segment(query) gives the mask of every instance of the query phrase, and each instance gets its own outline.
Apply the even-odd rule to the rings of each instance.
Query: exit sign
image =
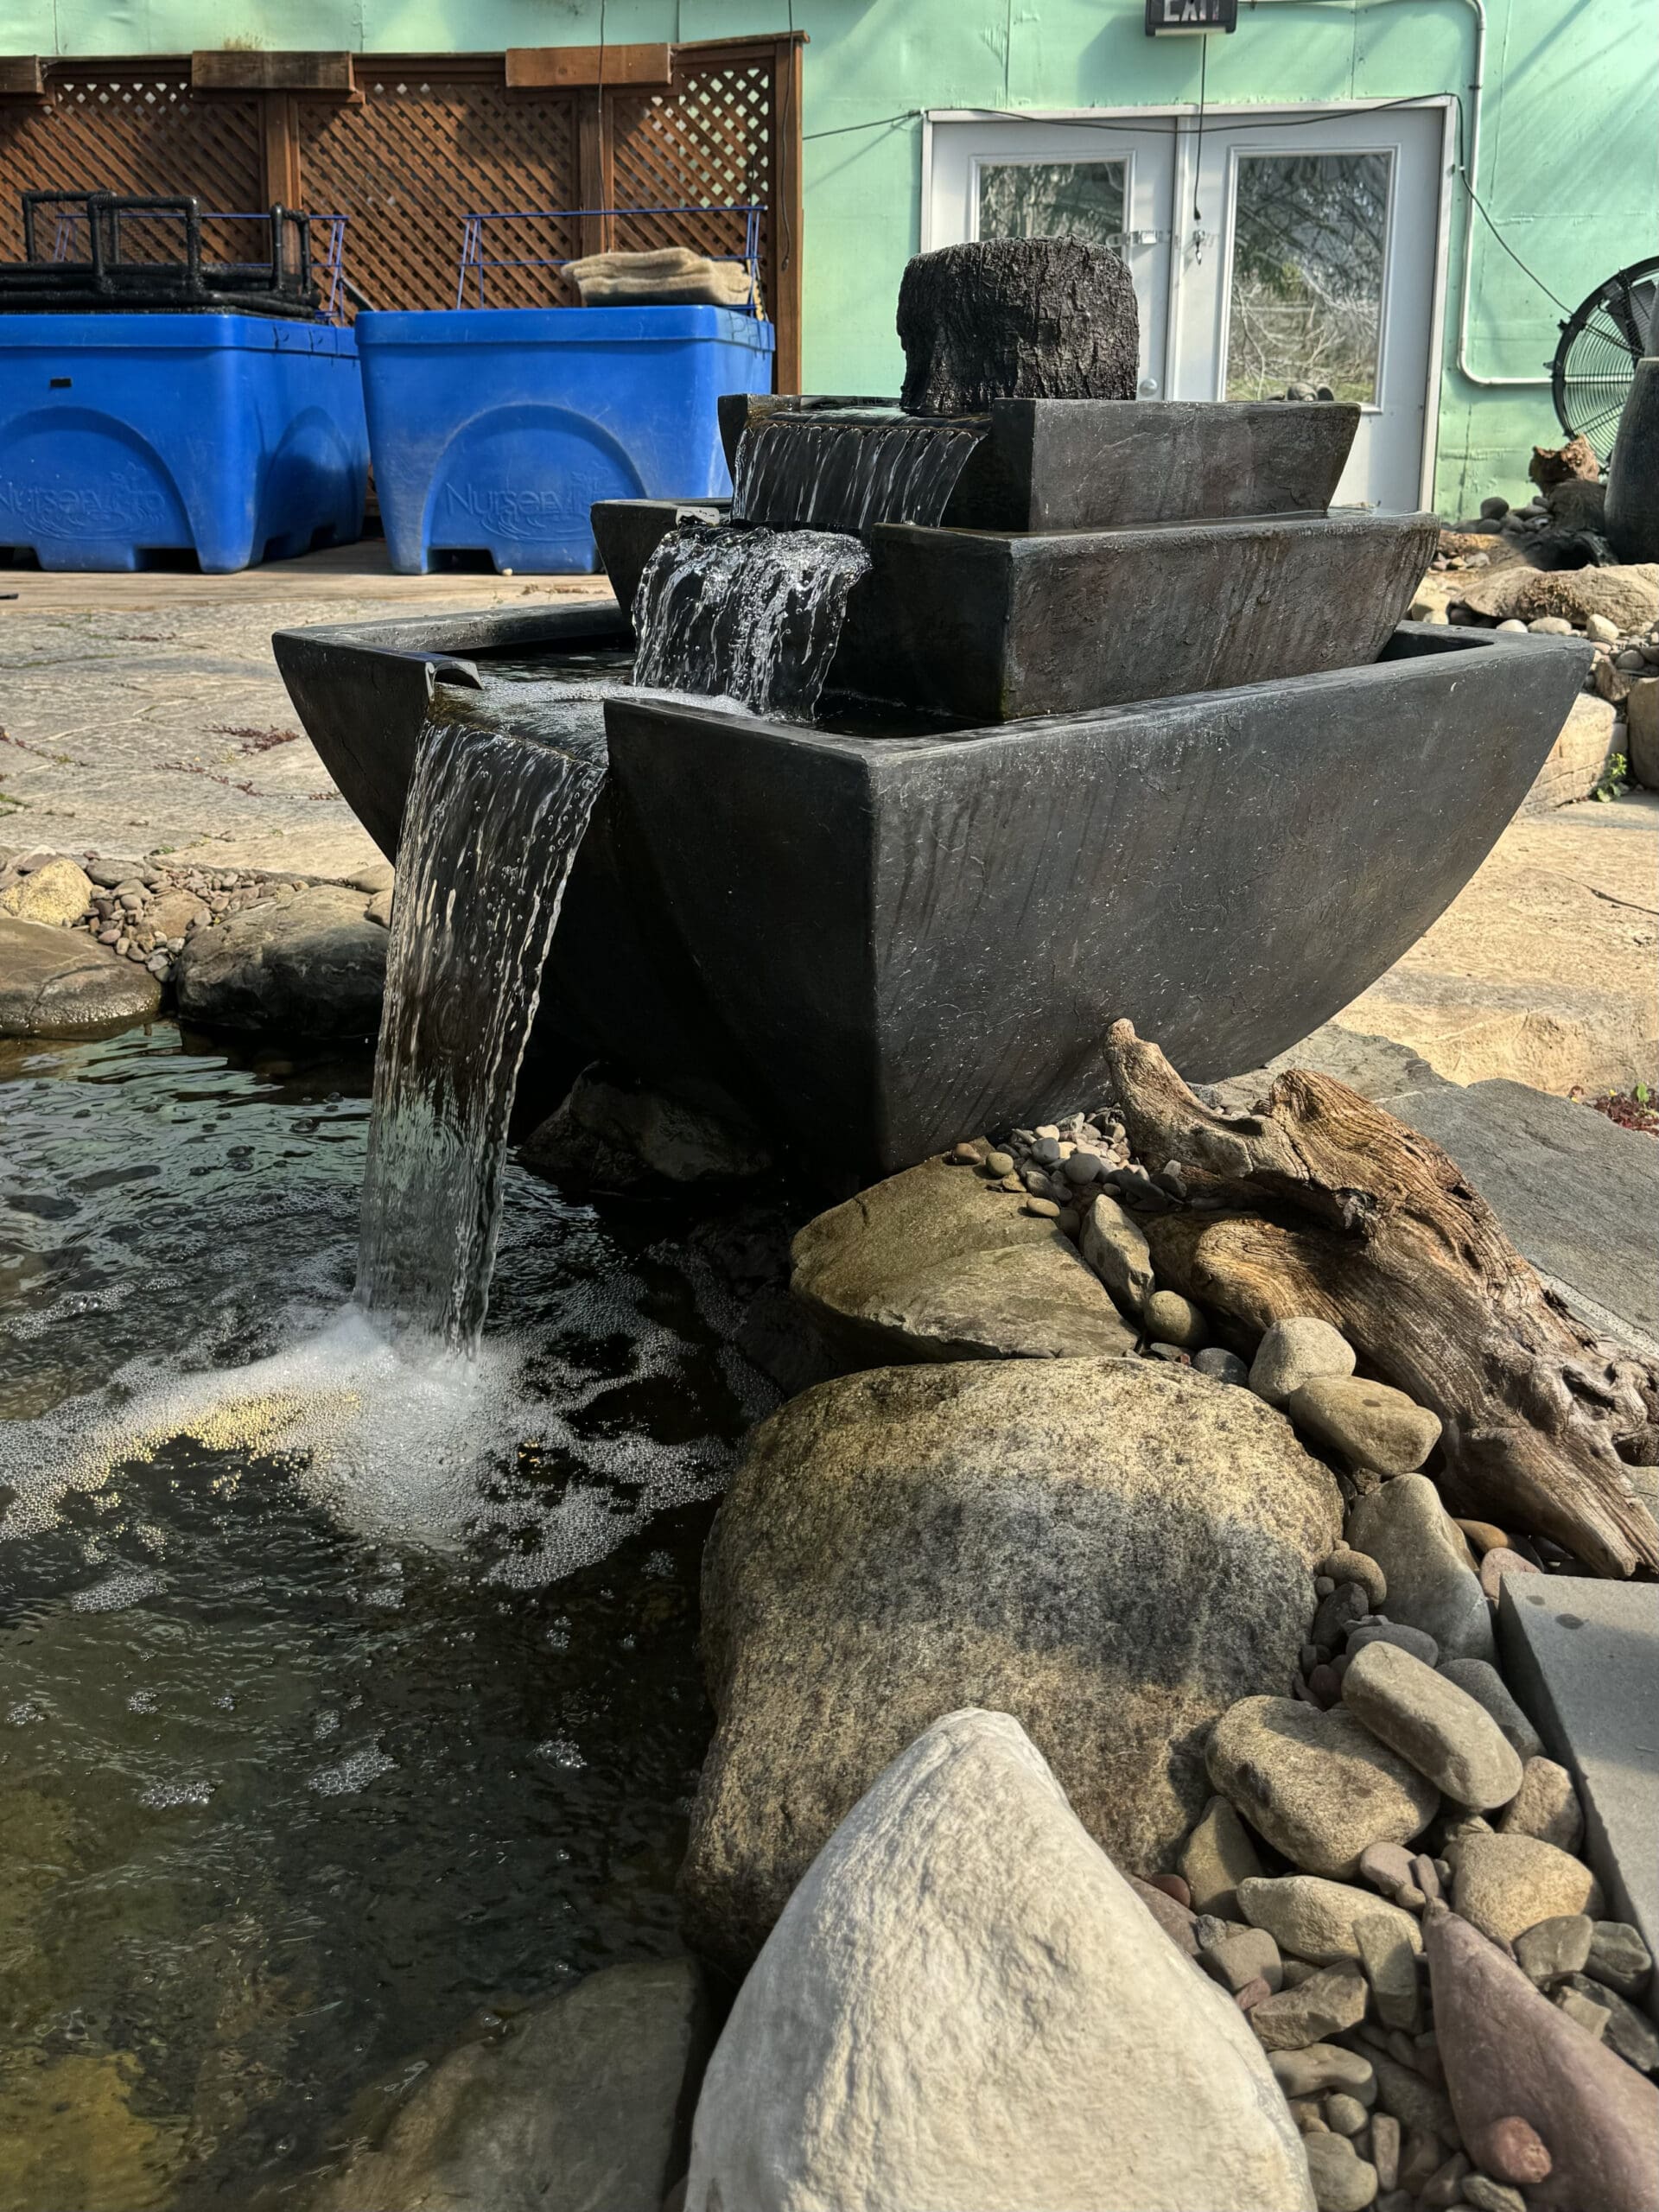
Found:
[[[1236,29],[1238,0],[1146,0],[1145,30],[1148,36],[1168,34],[1224,32],[1230,34]]]

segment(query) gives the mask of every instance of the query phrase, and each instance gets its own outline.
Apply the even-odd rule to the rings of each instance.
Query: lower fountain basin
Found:
[[[1198,1081],[1262,1065],[1353,1000],[1417,939],[1471,877],[1521,803],[1581,685],[1591,655],[1576,641],[1403,624],[1372,665],[951,734],[861,736],[640,696],[607,706],[611,777],[576,861],[544,984],[541,1024],[698,1103],[744,1114],[802,1150],[825,1185],[849,1189],[990,1125],[1046,1118],[1100,1093],[1105,1028],[1125,1014]],[[626,640],[620,613],[577,608],[442,617],[277,634],[276,655],[298,713],[348,801],[391,859],[428,703],[476,715],[477,692],[448,691],[435,675],[445,656],[593,653]],[[531,683],[489,694],[499,726],[512,728],[514,695]]]

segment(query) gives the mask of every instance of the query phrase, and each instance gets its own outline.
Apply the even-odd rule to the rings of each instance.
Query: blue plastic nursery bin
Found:
[[[394,569],[424,574],[448,555],[485,556],[494,568],[527,573],[595,570],[600,565],[588,517],[595,500],[629,497],[713,498],[730,492],[715,410],[721,392],[771,391],[774,338],[771,324],[721,308],[701,306],[362,313],[356,321],[378,497]]]
[[[369,453],[353,334],[341,327],[246,314],[112,313],[0,315],[0,549],[35,555],[44,569],[107,571],[175,564],[177,554],[194,552],[203,572],[225,573],[360,536]]]

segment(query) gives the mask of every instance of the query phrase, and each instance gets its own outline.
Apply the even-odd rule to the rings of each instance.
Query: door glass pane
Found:
[[[1328,387],[1338,400],[1374,403],[1377,397],[1378,340],[1392,156],[1386,153],[1241,156],[1237,164],[1225,397],[1229,401],[1281,397],[1293,381]]]
[[[1074,236],[1093,244],[1116,246],[1123,230],[1127,162],[1118,161],[980,163],[978,169],[978,235],[981,239],[1044,236]]]

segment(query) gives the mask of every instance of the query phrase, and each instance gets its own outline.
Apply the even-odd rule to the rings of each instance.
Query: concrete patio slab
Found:
[[[1497,1624],[1501,1662],[1508,1685],[1539,1731],[1551,1756],[1571,1772],[1584,1804],[1587,1854],[1608,1894],[1608,1916],[1637,1925],[1650,1951],[1659,1952],[1659,1585],[1518,1574],[1503,1578]],[[1659,2017],[1658,1977],[1645,1999],[1649,2010]]]

